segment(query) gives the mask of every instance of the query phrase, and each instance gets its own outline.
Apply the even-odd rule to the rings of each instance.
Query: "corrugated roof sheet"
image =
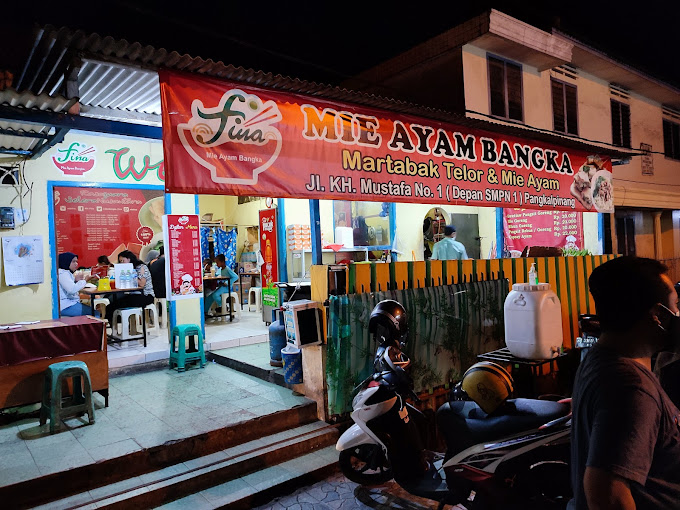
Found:
[[[63,86],[63,78],[74,56],[85,59],[78,78],[83,104],[124,112],[136,112],[155,115],[160,114],[160,101],[157,74],[154,82],[148,72],[164,68],[205,75],[283,91],[384,109],[392,112],[409,114],[468,127],[504,133],[509,135],[562,145],[569,148],[591,151],[597,149],[602,153],[624,155],[629,153],[606,148],[549,132],[495,123],[401,101],[346,89],[226,64],[220,61],[215,61],[141,44],[83,32],[48,25],[38,31],[31,54],[17,83],[18,90],[30,89],[39,93],[46,90],[56,93]]]
[[[45,142],[46,137],[53,135],[55,131],[51,126],[39,126],[0,120],[0,153],[4,151],[25,151],[32,152]],[[20,93],[12,89],[0,90],[0,104],[43,111],[60,112],[68,111],[71,106],[76,103],[77,99],[70,99],[60,96],[50,96],[44,93],[39,95],[26,91]]]

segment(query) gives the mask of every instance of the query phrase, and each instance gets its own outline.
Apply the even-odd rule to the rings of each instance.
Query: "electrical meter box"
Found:
[[[14,207],[0,207],[0,229],[15,229],[15,218]]]

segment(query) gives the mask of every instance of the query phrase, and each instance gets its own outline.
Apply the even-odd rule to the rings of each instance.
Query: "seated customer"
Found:
[[[164,248],[161,246],[159,250],[159,255],[156,259],[150,263],[149,268],[151,275],[155,298],[166,298],[166,286],[165,265]]]
[[[129,250],[125,250],[118,255],[118,263],[131,263],[137,272],[138,286],[143,288],[141,292],[131,292],[116,300],[106,309],[106,318],[112,326],[113,311],[121,308],[138,307],[142,308],[154,302],[154,292],[151,275],[148,267],[138,259],[136,255]]]
[[[74,274],[78,267],[78,256],[70,252],[65,252],[58,255],[58,272],[60,315],[70,317],[88,315],[91,313],[91,309],[80,302],[79,293],[85,286],[87,282],[83,273],[81,272]]]
[[[216,276],[228,277],[228,280],[223,283],[221,282],[216,290],[205,297],[204,304],[205,314],[210,316],[210,308],[214,302],[219,307],[221,304],[222,295],[230,292],[231,287],[239,278],[236,273],[226,266],[225,256],[222,253],[216,256],[215,261],[218,267],[218,273]]]
[[[103,255],[98,257],[97,264],[98,267],[108,266],[112,265],[107,256]]]

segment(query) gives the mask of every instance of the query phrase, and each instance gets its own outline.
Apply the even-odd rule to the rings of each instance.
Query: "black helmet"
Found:
[[[389,338],[396,342],[403,343],[406,341],[408,332],[408,324],[406,311],[402,305],[398,302],[393,300],[383,300],[376,305],[371,314],[369,322],[369,332],[373,335],[377,334],[379,325],[384,327],[388,331]]]

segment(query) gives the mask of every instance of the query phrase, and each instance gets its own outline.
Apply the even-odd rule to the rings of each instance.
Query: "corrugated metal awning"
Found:
[[[40,126],[7,120],[0,118],[0,154],[5,154],[28,157],[35,157],[41,154],[51,146],[62,140],[66,131],[48,125]],[[77,102],[76,98],[70,100],[60,96],[53,97],[46,94],[36,95],[27,91],[19,93],[12,89],[0,90],[0,105],[30,110],[43,111],[58,113],[66,111]]]
[[[46,90],[53,94],[65,88],[65,78],[76,69],[82,116],[160,126],[160,93],[156,69],[165,68],[205,75],[271,89],[383,109],[391,112],[408,114],[454,124],[562,146],[566,148],[599,153],[621,158],[630,156],[630,152],[547,131],[471,118],[458,114],[384,97],[231,65],[146,45],[63,28],[59,29],[48,25],[38,31],[28,60],[17,82],[17,90],[29,89],[38,93]]]

